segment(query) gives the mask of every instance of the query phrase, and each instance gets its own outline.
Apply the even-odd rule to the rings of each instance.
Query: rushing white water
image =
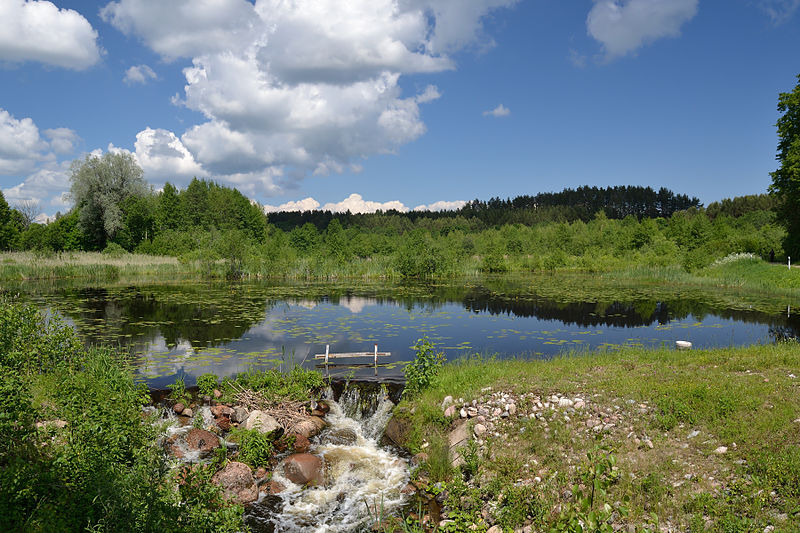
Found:
[[[329,427],[313,441],[310,452],[323,458],[326,479],[322,486],[304,488],[286,479],[278,468],[274,479],[288,488],[280,494],[281,503],[271,519],[276,532],[313,532],[318,533],[349,532],[367,528],[377,516],[390,514],[404,504],[404,496],[401,492],[409,478],[407,462],[379,445],[379,440],[393,408],[392,402],[383,394],[375,406],[364,408],[363,403],[356,388],[344,392],[339,402],[329,401],[331,409],[326,417]]]

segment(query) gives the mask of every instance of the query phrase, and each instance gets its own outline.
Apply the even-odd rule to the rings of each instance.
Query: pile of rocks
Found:
[[[249,430],[255,430],[273,436],[278,454],[274,457],[273,472],[268,472],[264,467],[253,470],[243,462],[230,461],[212,477],[211,481],[223,488],[226,495],[244,504],[257,500],[260,492],[276,495],[286,489],[281,483],[272,480],[274,472],[281,472],[286,479],[298,485],[314,485],[324,483],[323,459],[309,453],[312,439],[326,427],[325,416],[330,408],[323,402],[314,404],[314,408],[308,407],[306,416],[297,420],[288,427],[283,427],[276,418],[266,412],[231,403],[220,403],[219,398],[223,395],[215,390],[215,399],[206,396],[188,406],[177,402],[170,408],[178,417],[179,422],[183,427],[200,425],[204,427],[192,427],[186,431],[178,431],[165,441],[166,451],[173,457],[188,462],[201,461],[213,455],[214,451],[225,446],[235,451],[237,446],[224,438],[234,428],[240,427]]]

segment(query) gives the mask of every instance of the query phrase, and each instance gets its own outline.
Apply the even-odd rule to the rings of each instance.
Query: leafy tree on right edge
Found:
[[[779,139],[776,158],[782,165],[771,174],[773,182],[769,189],[771,193],[778,195],[782,200],[779,210],[779,217],[787,229],[784,248],[789,256],[800,258],[800,74],[797,83],[792,92],[780,93],[778,103],[778,111],[784,114],[777,121],[777,125]]]

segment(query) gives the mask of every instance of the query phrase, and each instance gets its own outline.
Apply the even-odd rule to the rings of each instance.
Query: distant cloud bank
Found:
[[[409,208],[399,201],[376,202],[364,200],[360,194],[354,193],[340,202],[322,204],[311,197],[296,201],[291,201],[277,206],[269,205],[263,206],[266,213],[297,211],[307,211],[314,210],[329,211],[337,213],[343,213],[349,211],[353,213],[372,213],[379,211],[395,210],[401,212],[409,212]],[[438,201],[427,205],[423,204],[415,207],[413,211],[431,211],[454,210],[462,207],[467,203],[463,201]]]

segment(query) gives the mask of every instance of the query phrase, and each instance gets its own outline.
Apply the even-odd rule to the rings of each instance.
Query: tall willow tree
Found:
[[[780,163],[780,167],[771,174],[773,182],[769,191],[779,196],[782,201],[779,212],[779,216],[787,229],[787,235],[785,239],[784,248],[788,255],[793,256],[800,259],[800,75],[798,75],[798,83],[791,92],[780,93],[778,103],[778,111],[783,114],[776,123],[779,139],[776,158]]]
[[[130,153],[106,153],[100,158],[90,155],[83,160],[74,160],[71,170],[71,196],[80,214],[79,225],[91,246],[97,249],[103,248],[109,240],[113,240],[124,225],[124,216],[123,207],[126,201],[133,197],[143,197],[151,192],[143,176],[143,172]]]

